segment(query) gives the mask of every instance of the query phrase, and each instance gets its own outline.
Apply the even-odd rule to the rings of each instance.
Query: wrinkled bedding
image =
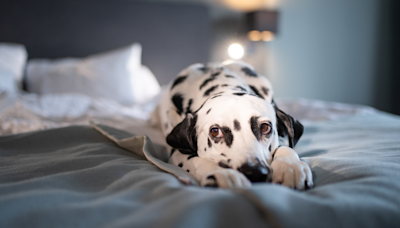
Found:
[[[309,164],[314,175],[315,187],[302,193],[282,186],[265,183],[254,184],[252,188],[225,189],[203,188],[182,183],[172,171],[166,173],[143,155],[148,150],[158,151],[164,148],[151,142],[145,148],[139,139],[125,148],[115,142],[131,137],[131,133],[108,127],[102,128],[118,136],[114,142],[91,126],[72,126],[0,137],[0,227],[397,227],[400,222],[400,136],[400,117],[376,111],[368,114],[357,113],[323,121],[305,121],[305,132],[295,149],[301,158]],[[139,153],[136,148],[144,148]]]
[[[146,127],[146,120],[148,120],[152,111],[155,107],[159,98],[155,97],[152,101],[139,105],[124,106],[112,100],[99,98],[95,99],[81,94],[75,93],[36,95],[38,94],[10,94],[0,91],[0,122],[2,123],[0,127],[0,135],[13,134],[73,125],[88,125],[90,121],[106,124],[130,132],[136,127]],[[276,99],[278,106],[283,110],[302,121],[320,121],[331,120],[346,116],[357,114],[362,115],[369,115],[376,111],[372,108],[359,105],[355,105],[304,99]]]
[[[0,91],[0,135],[7,135],[54,128],[75,125],[89,125],[90,121],[105,124],[134,133],[140,130],[140,133],[150,135],[159,143],[164,143],[160,134],[148,127],[147,121],[152,111],[156,107],[158,97],[154,101],[139,105],[124,106],[112,100],[101,98],[96,99],[77,93],[55,94],[40,95],[34,94],[8,94]]]

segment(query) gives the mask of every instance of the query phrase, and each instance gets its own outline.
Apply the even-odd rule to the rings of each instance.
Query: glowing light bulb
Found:
[[[243,57],[244,53],[244,49],[241,45],[237,43],[235,43],[231,44],[228,48],[228,52],[229,56],[233,59],[241,59]]]

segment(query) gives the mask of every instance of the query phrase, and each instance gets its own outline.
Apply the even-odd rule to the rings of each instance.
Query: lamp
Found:
[[[257,11],[246,13],[246,29],[248,32],[248,38],[252,41],[258,41],[262,40],[265,41],[269,41],[273,40],[276,33],[277,33],[278,13],[277,11],[272,11],[261,10]]]

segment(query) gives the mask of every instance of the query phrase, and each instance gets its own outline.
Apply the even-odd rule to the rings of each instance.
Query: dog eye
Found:
[[[261,129],[261,133],[265,135],[269,134],[271,131],[271,126],[265,123],[262,123],[260,129]]]
[[[218,128],[213,128],[211,129],[210,130],[210,134],[214,137],[223,137],[222,131]]]

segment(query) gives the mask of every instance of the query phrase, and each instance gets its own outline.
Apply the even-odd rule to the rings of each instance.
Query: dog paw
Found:
[[[279,184],[295,189],[300,190],[304,190],[313,187],[313,183],[311,170],[308,165],[304,162],[299,160],[295,160],[286,158],[277,158],[272,162],[271,167],[273,171],[272,178],[272,183]]]
[[[204,187],[218,187],[222,188],[243,187],[250,187],[251,183],[243,174],[238,171],[231,169],[222,169],[224,170],[219,170],[213,171],[204,176],[201,181],[201,185]]]

